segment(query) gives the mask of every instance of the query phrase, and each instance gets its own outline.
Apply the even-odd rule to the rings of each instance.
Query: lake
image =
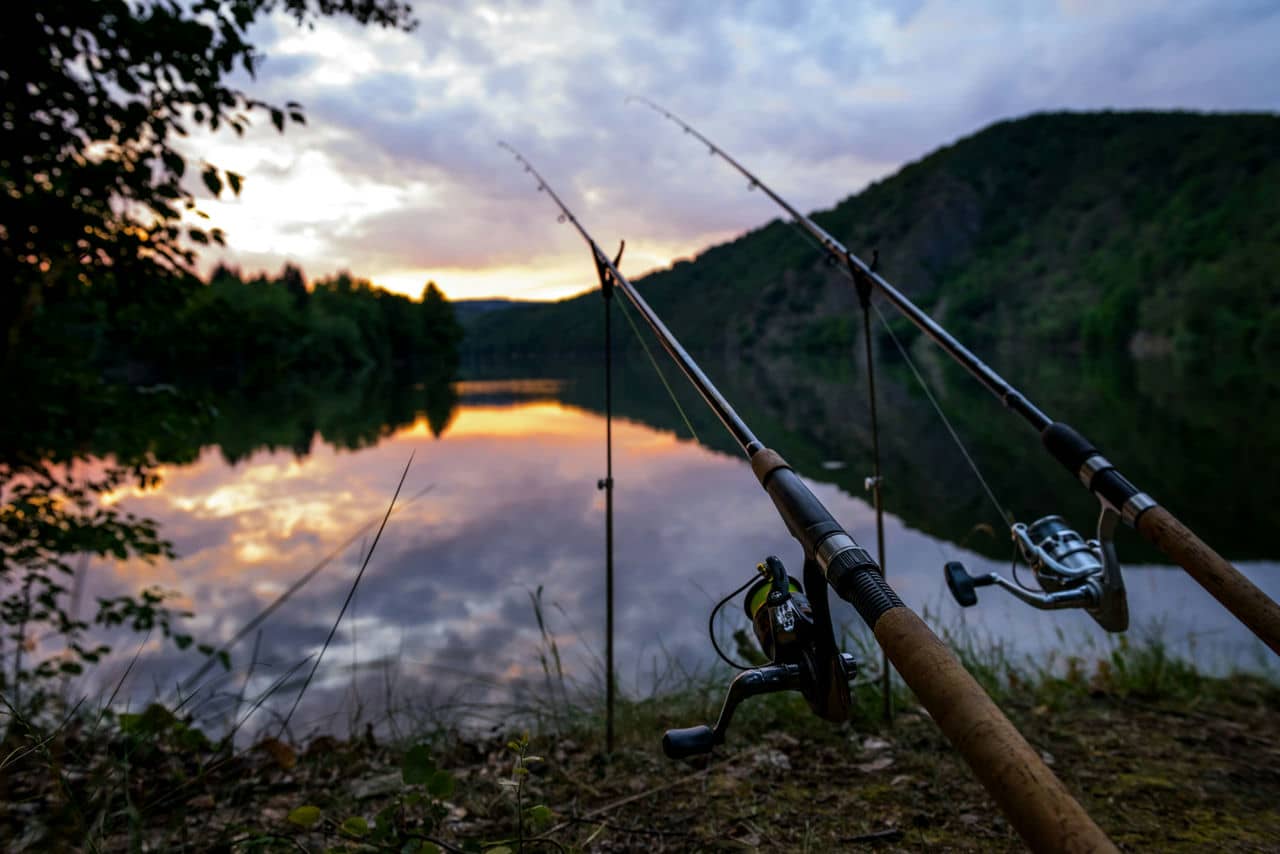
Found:
[[[570,684],[598,688],[604,645],[604,432],[599,367],[579,363],[470,365],[447,407],[429,412],[396,401],[396,416],[372,433],[330,439],[309,414],[296,414],[303,438],[255,445],[251,431],[238,437],[236,450],[210,442],[189,462],[161,465],[159,487],[113,492],[112,504],[158,521],[180,558],[151,565],[133,561],[91,562],[85,596],[129,592],[151,583],[177,592],[197,639],[223,644],[328,555],[335,558],[230,650],[233,665],[185,686],[201,659],[150,639],[121,637],[108,664],[77,688],[101,698],[129,671],[121,695],[132,703],[179,698],[209,721],[245,720],[253,699],[277,687],[245,728],[266,727],[286,712],[330,631],[407,462],[413,460],[397,505],[290,729],[294,734],[347,730],[385,721],[389,708],[414,720],[496,721],[556,695],[544,667],[553,641]],[[619,367],[614,432],[617,661],[623,693],[644,696],[713,666],[706,619],[714,602],[743,582],[766,555],[777,554],[798,576],[802,555],[722,428],[667,370],[689,422],[687,426],[643,356],[629,351]],[[943,562],[960,559],[972,573],[1009,570],[1010,543],[990,502],[910,378],[887,369],[881,381],[888,577],[903,599],[933,625],[1043,665],[1073,655],[1100,657],[1115,643],[1082,612],[1039,613],[988,587],[971,610],[956,607],[942,581]],[[1063,392],[1059,374],[1038,377],[1054,402],[1136,482],[1183,517],[1271,596],[1280,596],[1280,550],[1273,545],[1276,479],[1264,478],[1277,458],[1252,455],[1276,444],[1270,433],[1241,435],[1228,447],[1206,440],[1215,427],[1188,421],[1193,398],[1169,395],[1160,382],[1111,372],[1096,385]],[[707,358],[703,365],[759,436],[786,456],[857,541],[874,550],[874,515],[860,486],[869,472],[869,431],[858,366],[849,360]],[[1088,538],[1097,519],[1093,500],[1035,446],[1039,440],[983,393],[935,364],[930,367],[938,396],[1001,502],[1023,522],[1058,511]],[[1179,569],[1166,566],[1129,530],[1118,537],[1136,637],[1160,636],[1172,651],[1211,671],[1274,669],[1270,652]],[[748,625],[736,600],[720,614],[719,638]],[[1233,507],[1219,498],[1248,481],[1254,500]],[[835,601],[836,622],[860,632],[853,609]],[[1224,404],[1214,413],[1217,425],[1243,416]],[[360,417],[378,422],[378,401],[364,400]],[[543,629],[531,600],[540,592]],[[220,425],[220,434],[236,435],[235,422]]]

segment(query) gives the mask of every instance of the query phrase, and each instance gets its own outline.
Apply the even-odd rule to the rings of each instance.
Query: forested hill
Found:
[[[1172,355],[1179,361],[1280,364],[1280,115],[1105,112],[1042,114],[996,124],[933,153],[813,218],[866,260],[878,248],[882,274],[967,342],[983,351],[1056,348]],[[761,345],[789,349],[826,349],[851,342],[858,321],[852,288],[791,225],[776,221],[639,281],[643,292],[687,346],[734,352]],[[600,334],[599,296],[590,294],[557,303],[515,307],[472,318],[465,347],[471,355],[562,352],[597,348]]]

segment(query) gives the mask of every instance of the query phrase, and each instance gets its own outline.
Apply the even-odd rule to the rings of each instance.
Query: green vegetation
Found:
[[[1183,368],[1212,364],[1220,377],[1239,375],[1275,384],[1280,323],[1280,294],[1274,275],[1280,252],[1280,116],[1171,113],[1041,114],[994,125],[934,153],[813,218],[864,258],[876,247],[887,279],[979,352],[1168,353]],[[794,228],[777,221],[639,281],[647,298],[688,347],[733,353],[763,348],[801,350],[844,348],[858,338],[857,307],[853,289]],[[515,308],[475,317],[470,324],[467,350],[478,355],[598,350],[599,296],[590,294],[551,305]]]
[[[77,295],[72,310],[81,315],[96,311],[94,318],[107,327],[97,334],[101,343],[94,356],[108,373],[127,373],[152,381],[244,390],[278,388],[284,380],[298,381],[339,372],[357,378],[376,369],[447,376],[457,367],[457,344],[461,334],[450,305],[433,282],[426,285],[419,303],[344,273],[314,282],[309,290],[299,269],[287,265],[277,279],[261,275],[248,280],[222,266],[215,270],[208,285],[190,281],[184,288],[167,281],[145,290],[131,284],[131,292],[148,291],[140,300],[127,293],[104,294],[99,286]]]
[[[727,673],[668,674],[655,694],[621,699],[615,752],[605,756],[600,685],[580,686],[556,677],[541,705],[484,734],[443,724],[383,742],[370,731],[341,740],[322,735],[301,746],[264,738],[243,747],[210,738],[179,711],[153,705],[134,715],[76,710],[66,717],[18,718],[0,745],[0,831],[14,849],[298,851],[527,852],[546,850],[695,851],[737,848],[825,852],[874,843],[889,850],[1017,851],[1022,844],[910,693],[896,686],[893,726],[881,721],[875,647],[865,635],[848,639],[867,671],[855,684],[855,720],[836,727],[814,718],[799,695],[779,693],[741,706],[726,744],[712,759],[672,763],[656,750],[663,729],[711,719],[718,707]],[[1115,644],[1094,660],[1020,662],[961,633],[950,638],[953,648],[1113,839],[1125,846],[1166,851],[1255,851],[1280,833],[1280,775],[1259,757],[1280,748],[1280,727],[1272,711],[1280,700],[1280,685],[1260,677],[1209,678],[1167,655],[1159,640]],[[542,720],[531,735],[517,728],[530,716]]]
[[[344,275],[306,287],[300,271],[287,267],[280,278],[245,282],[224,268],[205,284],[193,275],[196,249],[223,240],[219,231],[190,223],[199,212],[196,185],[212,196],[239,192],[245,178],[204,161],[190,163],[174,142],[195,129],[243,133],[255,115],[265,114],[278,131],[304,120],[301,104],[268,105],[239,88],[235,74],[253,76],[262,57],[246,37],[255,21],[282,11],[303,27],[333,16],[382,27],[413,28],[409,7],[394,0],[138,0],[61,0],[23,5],[7,17],[0,60],[5,149],[0,161],[0,435],[0,689],[14,717],[39,713],[51,695],[51,683],[99,661],[107,648],[81,645],[89,624],[70,610],[73,554],[152,559],[172,553],[154,525],[99,500],[124,485],[153,486],[157,461],[190,461],[217,428],[217,400],[296,401],[319,389],[385,386],[392,372],[401,386],[418,381],[440,430],[453,403],[446,384],[456,362],[458,331],[451,308],[433,285],[417,304]],[[163,635],[182,649],[193,645],[160,590],[99,602],[92,623]],[[307,453],[318,425],[309,406],[276,424],[296,453]],[[369,442],[389,427],[380,408],[343,418],[345,441]],[[246,439],[227,441],[230,454],[246,452]],[[52,637],[66,643],[52,655],[42,641]]]
[[[111,277],[122,285],[189,275],[197,247],[223,241],[219,230],[190,225],[186,215],[197,210],[197,196],[184,176],[199,169],[202,187],[216,198],[225,188],[238,195],[245,178],[204,161],[192,164],[174,143],[194,129],[243,133],[256,115],[265,113],[277,130],[305,121],[301,104],[270,105],[237,88],[235,74],[255,75],[262,56],[246,37],[254,22],[281,11],[305,27],[324,17],[346,17],[363,24],[406,29],[415,26],[407,5],[393,0],[201,0],[191,3],[142,0],[53,0],[17,6],[6,18],[0,74],[5,83],[0,115],[5,135],[5,153],[0,158],[0,315],[0,371],[26,342],[30,321],[43,303],[78,285],[89,286]]]
[[[262,447],[287,448],[300,457],[309,454],[317,433],[338,446],[361,448],[424,413],[438,436],[448,426],[455,400],[450,383],[457,361],[458,328],[451,306],[431,283],[418,303],[343,274],[307,287],[299,270],[287,266],[280,277],[247,280],[220,268],[208,284],[186,277],[135,281],[124,287],[112,276],[69,287],[58,299],[46,298],[29,321],[27,343],[4,367],[0,407],[16,416],[0,423],[0,694],[25,715],[43,708],[60,680],[100,661],[110,648],[83,642],[90,625],[158,634],[180,647],[214,652],[179,627],[182,616],[165,608],[166,593],[147,589],[137,596],[100,600],[90,620],[79,619],[69,609],[77,555],[154,560],[175,555],[154,524],[100,501],[101,496],[129,485],[154,486],[157,464],[193,462],[204,446],[215,442],[233,462]],[[60,637],[63,648],[48,644],[36,651],[34,636]]]

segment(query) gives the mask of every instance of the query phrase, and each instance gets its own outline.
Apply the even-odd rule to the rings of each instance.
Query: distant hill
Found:
[[[515,307],[524,307],[541,304],[536,301],[515,300],[502,298],[492,298],[490,299],[465,299],[452,301],[456,317],[465,327],[479,317],[490,313]]]
[[[1040,352],[1043,348],[1156,355],[1246,372],[1280,361],[1280,116],[1259,114],[1123,113],[1046,113],[998,123],[929,155],[813,218],[866,259],[876,247],[886,277],[978,351]],[[853,289],[792,226],[775,221],[636,282],[687,347],[736,353],[753,349],[824,350],[849,346],[860,323]],[[515,306],[500,313],[472,314],[463,348],[470,356],[561,353],[598,347],[599,296],[587,295],[555,303]],[[1262,371],[1280,383],[1280,370]]]

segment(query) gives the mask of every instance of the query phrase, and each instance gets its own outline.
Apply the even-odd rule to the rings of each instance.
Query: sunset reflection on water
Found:
[[[370,447],[344,451],[318,440],[304,458],[287,451],[262,451],[232,466],[211,446],[192,465],[166,467],[160,487],[116,495],[119,506],[156,520],[181,557],[164,563],[116,562],[90,574],[92,595],[126,592],[151,583],[177,592],[195,615],[189,626],[199,640],[222,643],[363,525],[369,530],[264,623],[260,640],[249,636],[232,650],[233,669],[203,690],[238,692],[257,642],[250,696],[310,655],[318,654],[407,461],[414,458],[398,504],[307,698],[296,731],[345,727],[354,689],[368,705],[394,682],[396,704],[501,703],[535,692],[544,681],[536,650],[542,641],[529,596],[542,587],[548,625],[571,677],[590,685],[603,646],[604,544],[603,498],[596,481],[604,475],[603,417],[557,401],[554,382],[460,383],[456,414],[438,438],[424,417]],[[763,556],[777,553],[798,574],[801,557],[744,461],[636,422],[614,420],[618,652],[623,691],[644,694],[669,664],[705,668],[713,657],[705,635],[706,616],[715,600],[744,580]],[[998,594],[983,595],[980,607],[961,612],[944,592],[942,562],[962,559],[973,573],[1008,569],[887,518],[889,579],[905,601],[939,624],[1008,643],[1016,656],[1106,652],[1109,639],[1081,612],[1042,615]],[[1177,652],[1193,655],[1207,667],[1256,666],[1268,658],[1261,646],[1178,570],[1126,567],[1136,633],[1158,626]],[[199,661],[152,642],[131,677],[131,694],[140,700],[189,676]],[[812,490],[861,543],[874,543],[873,515],[865,502],[828,484],[811,482]],[[1280,593],[1275,563],[1242,565],[1272,596]],[[105,685],[117,679],[133,648],[100,675]],[[837,601],[832,609],[842,624],[857,624],[853,611]],[[746,624],[738,608],[729,608],[722,630]]]

